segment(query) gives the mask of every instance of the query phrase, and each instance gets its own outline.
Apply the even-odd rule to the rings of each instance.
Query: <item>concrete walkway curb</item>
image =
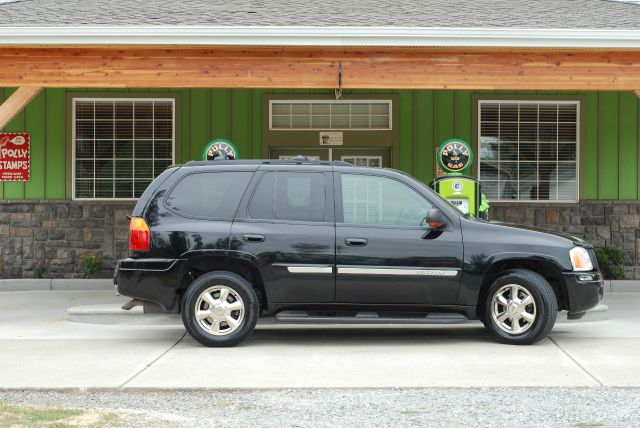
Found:
[[[67,279],[61,278],[59,279],[0,279],[0,292],[19,291],[72,291],[113,290],[113,279]]]

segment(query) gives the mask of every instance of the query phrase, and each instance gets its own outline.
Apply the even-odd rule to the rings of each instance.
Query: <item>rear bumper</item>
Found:
[[[177,312],[177,292],[180,279],[183,273],[184,259],[136,259],[128,258],[119,261],[115,269],[114,286],[117,294],[158,304],[167,311]]]
[[[565,283],[567,288],[568,296],[569,313],[573,314],[582,313],[596,306],[603,299],[604,287],[602,277],[599,271],[593,271],[589,272],[569,272],[564,274]]]

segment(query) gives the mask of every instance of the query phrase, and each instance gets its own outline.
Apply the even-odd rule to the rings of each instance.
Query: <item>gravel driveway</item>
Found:
[[[549,427],[640,426],[640,389],[622,388],[533,388],[434,389],[398,389],[370,390],[298,389],[251,391],[97,391],[76,390],[61,392],[35,391],[0,391],[0,400],[15,404],[42,406],[56,406],[111,411],[121,414],[123,426],[200,426],[319,427],[416,426],[444,427],[465,426],[481,427],[496,426]]]

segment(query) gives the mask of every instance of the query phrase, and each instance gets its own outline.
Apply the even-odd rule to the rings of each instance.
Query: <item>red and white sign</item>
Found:
[[[30,135],[27,133],[0,133],[0,181],[30,181]]]

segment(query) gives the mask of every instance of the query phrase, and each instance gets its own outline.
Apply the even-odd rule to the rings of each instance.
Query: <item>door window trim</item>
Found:
[[[234,221],[242,221],[252,223],[285,224],[300,225],[335,225],[335,206],[333,190],[334,186],[331,171],[325,170],[315,170],[269,169],[262,169],[254,176],[255,182],[250,184],[251,192],[243,197],[243,201],[246,197],[246,202],[241,202]],[[257,190],[264,176],[271,172],[277,174],[278,172],[305,173],[313,172],[314,173],[322,173],[324,176],[325,194],[324,213],[324,221],[294,220],[275,219],[276,212],[275,201],[273,201],[274,205],[273,211],[274,219],[260,219],[252,218],[249,213],[249,208]],[[241,211],[243,213],[242,217],[238,216]],[[274,196],[275,194],[275,182],[274,184]]]

